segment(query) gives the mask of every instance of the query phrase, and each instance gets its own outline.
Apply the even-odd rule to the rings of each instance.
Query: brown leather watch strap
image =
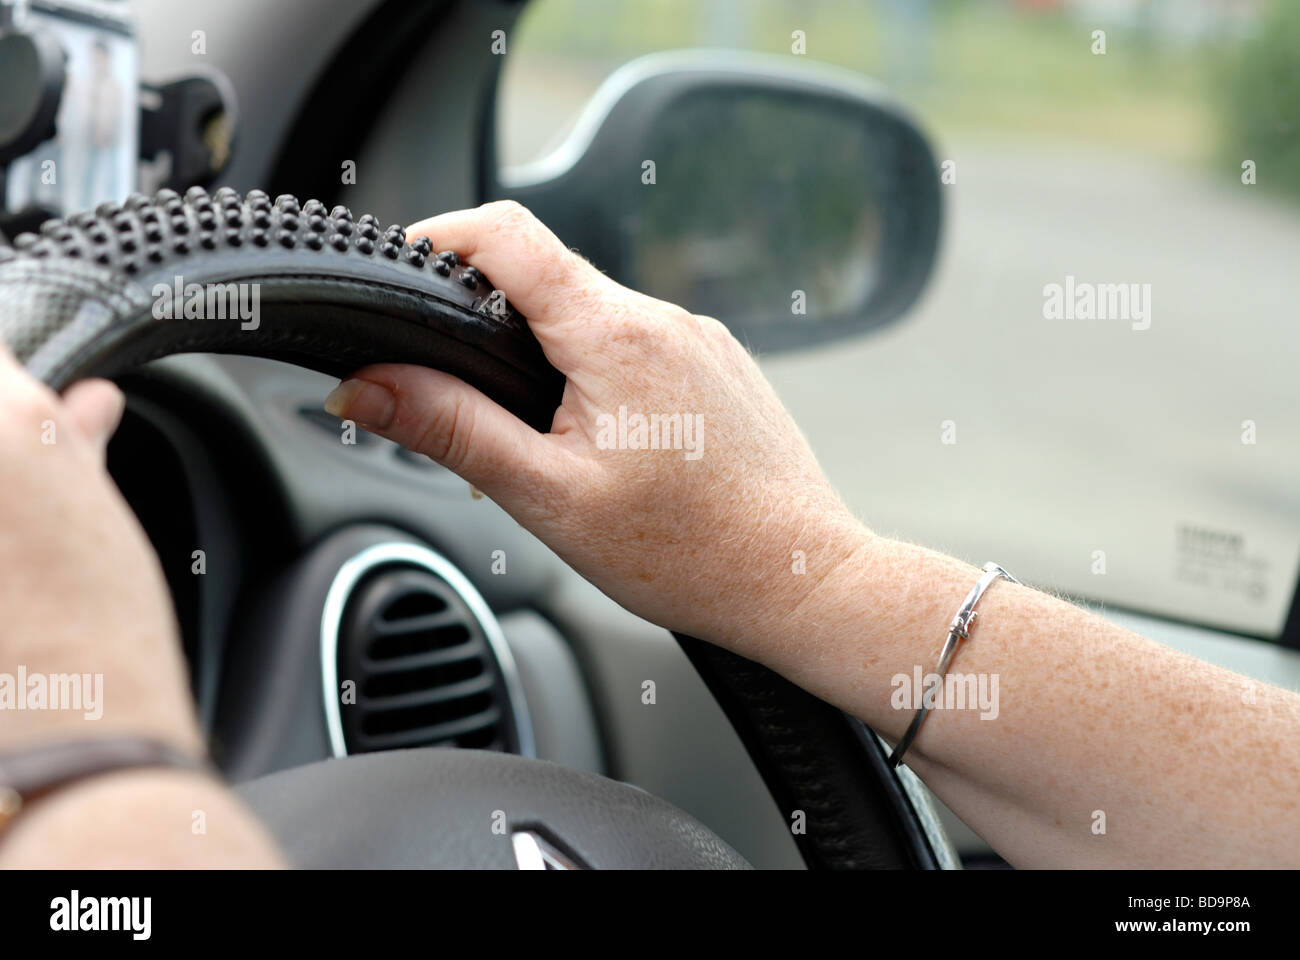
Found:
[[[103,737],[50,743],[24,750],[0,754],[0,834],[26,805],[58,788],[96,775],[133,768],[167,767],[199,771],[209,769],[206,761],[162,742],[133,737]]]

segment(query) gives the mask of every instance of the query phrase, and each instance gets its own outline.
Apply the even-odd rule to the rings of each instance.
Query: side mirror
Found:
[[[901,316],[919,297],[935,260],[941,217],[938,173],[929,143],[905,112],[877,86],[857,74],[819,65],[792,64],[788,58],[724,52],[687,51],[643,57],[609,77],[586,107],[569,137],[554,153],[529,165],[500,170],[488,193],[527,205],[563,239],[621,283],[724,321],[748,347],[764,351],[806,346],[864,332]]]

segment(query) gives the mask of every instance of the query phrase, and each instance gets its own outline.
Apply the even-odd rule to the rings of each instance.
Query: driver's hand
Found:
[[[27,374],[0,343],[0,579],[0,674],[7,674],[12,694],[25,702],[0,700],[0,752],[34,746],[44,740],[130,734],[158,739],[197,753],[201,743],[184,673],[174,614],[157,559],[144,533],[105,470],[104,448],[121,417],[122,394],[107,380],[86,380],[73,385],[62,398]],[[51,688],[61,675],[71,675],[88,699],[75,709],[40,708],[39,687]]]
[[[721,323],[619,286],[565,246],[525,208],[508,200],[425,220],[407,229],[407,237],[428,236],[436,249],[452,249],[484,272],[526,317],[550,361],[569,381],[549,434],[539,434],[465,383],[447,374],[416,366],[384,364],[364,368],[342,383],[327,400],[327,410],[443,463],[481,490],[620,604],[665,626],[730,646],[740,637],[781,636],[781,623],[827,572],[870,537],[839,502],[801,434],[750,356]],[[677,415],[692,426],[675,449],[629,449],[617,425],[639,415]]]

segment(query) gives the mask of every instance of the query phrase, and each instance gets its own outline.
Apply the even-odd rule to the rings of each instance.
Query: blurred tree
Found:
[[[1226,160],[1239,170],[1242,160],[1255,160],[1259,186],[1282,190],[1300,198],[1300,4],[1292,0],[1278,0],[1258,32],[1227,60],[1223,103],[1225,141],[1223,145]]]

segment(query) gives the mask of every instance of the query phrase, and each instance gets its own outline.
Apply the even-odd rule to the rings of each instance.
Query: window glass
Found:
[[[845,498],[873,528],[980,561],[995,559],[1030,582],[1082,598],[1269,637],[1278,634],[1289,608],[1300,558],[1300,376],[1300,3],[1215,0],[952,2],[915,0],[532,0],[510,41],[498,115],[501,160],[509,166],[539,158],[562,141],[580,109],[611,72],[642,53],[693,47],[730,47],[825,61],[878,78],[917,112],[946,171],[942,255],[923,300],[897,325],[849,341],[763,357],[763,365]],[[660,215],[700,216],[690,197],[660,187]],[[818,184],[780,186],[815,204]],[[717,118],[722,125],[747,122],[738,113]]]

